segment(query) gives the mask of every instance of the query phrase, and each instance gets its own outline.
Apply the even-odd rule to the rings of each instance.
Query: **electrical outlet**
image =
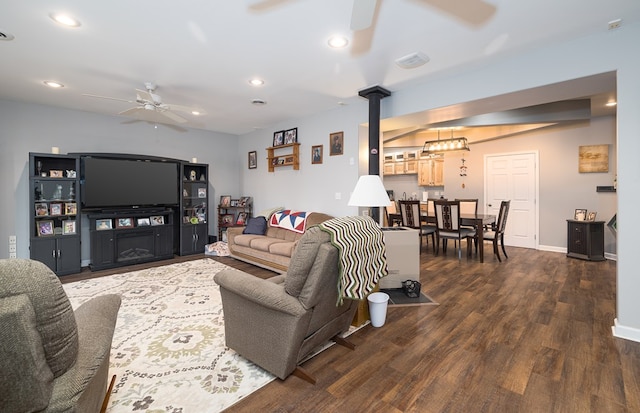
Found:
[[[9,244],[16,244],[16,236],[14,235],[10,235],[9,238]]]
[[[9,258],[17,258],[17,256],[15,252],[12,252],[9,254]]]
[[[15,254],[16,250],[16,246],[15,244],[11,244],[9,247],[9,252],[14,252]]]

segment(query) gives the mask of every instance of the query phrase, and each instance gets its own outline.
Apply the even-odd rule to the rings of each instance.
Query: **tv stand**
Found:
[[[91,270],[98,270],[173,258],[173,221],[174,211],[170,208],[128,208],[98,211],[88,214],[90,225],[91,249]]]

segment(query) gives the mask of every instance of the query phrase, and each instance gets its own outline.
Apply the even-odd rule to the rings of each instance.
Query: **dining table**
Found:
[[[478,240],[478,254],[480,262],[484,263],[484,251],[483,232],[485,225],[493,225],[496,221],[496,215],[486,214],[468,214],[462,213],[460,216],[460,224],[463,226],[471,226],[475,228]],[[435,216],[423,214],[421,216],[421,221],[430,224],[435,224]]]

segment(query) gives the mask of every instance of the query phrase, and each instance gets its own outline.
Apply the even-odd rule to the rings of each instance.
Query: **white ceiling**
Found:
[[[441,73],[538,46],[608,30],[608,22],[622,18],[622,25],[640,22],[640,0],[486,0],[487,5],[495,6],[495,13],[479,25],[468,21],[474,14],[473,4],[484,0],[379,0],[375,23],[370,30],[353,33],[349,30],[353,0],[239,0],[227,1],[197,0],[171,1],[163,0],[60,1],[0,0],[0,32],[15,36],[12,41],[0,41],[1,74],[0,81],[0,98],[114,115],[131,107],[130,103],[82,96],[87,93],[135,101],[135,88],[144,89],[144,82],[153,81],[158,85],[156,92],[165,102],[192,107],[207,112],[199,117],[184,113],[189,122],[183,126],[241,135],[285,120],[305,116],[361,100],[357,91],[373,85],[381,85],[392,92]],[[422,52],[430,57],[430,62],[419,68],[408,70],[397,67],[393,60],[413,52]],[[82,22],[79,28],[67,28],[54,23],[49,16],[52,12],[67,12]],[[327,37],[337,33],[346,34],[352,43],[345,50],[332,50],[327,45]],[[64,88],[54,90],[43,85],[44,80],[55,80],[65,84]],[[247,83],[252,77],[261,77],[266,83],[257,89]],[[268,104],[261,106],[251,105],[251,99],[264,99]]]

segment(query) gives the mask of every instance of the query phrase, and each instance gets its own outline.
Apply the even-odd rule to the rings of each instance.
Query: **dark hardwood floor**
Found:
[[[305,363],[303,367],[317,378],[315,386],[293,376],[272,382],[230,408],[226,412],[554,412],[640,412],[640,343],[614,338],[611,331],[615,314],[616,262],[589,262],[567,258],[564,254],[515,248],[507,248],[510,258],[500,263],[493,257],[487,243],[485,263],[481,264],[475,256],[458,261],[451,248],[446,256],[433,256],[430,250],[421,254],[421,289],[440,304],[436,306],[388,307],[386,324],[380,328],[365,326],[348,338],[357,346],[354,351],[335,345]],[[215,259],[265,279],[274,273],[228,258]],[[84,275],[80,274],[61,278],[70,282]],[[175,260],[202,258],[198,255]]]

